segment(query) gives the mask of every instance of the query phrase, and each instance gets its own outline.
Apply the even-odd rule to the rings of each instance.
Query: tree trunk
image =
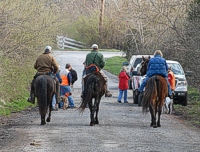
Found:
[[[99,39],[100,41],[102,37],[102,33],[103,21],[104,12],[105,0],[101,0],[101,5],[100,14],[99,27]]]

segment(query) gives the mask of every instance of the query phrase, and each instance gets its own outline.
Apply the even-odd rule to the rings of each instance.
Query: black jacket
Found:
[[[77,76],[77,72],[73,69],[71,69],[70,72],[71,72],[72,80],[72,86],[76,80],[77,82],[78,77]]]

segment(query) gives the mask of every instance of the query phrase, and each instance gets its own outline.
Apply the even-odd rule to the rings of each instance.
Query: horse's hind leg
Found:
[[[151,115],[151,122],[150,126],[156,128],[157,127],[156,122],[155,111],[153,107],[151,105],[149,108]]]
[[[52,121],[51,120],[51,116],[52,106],[52,99],[49,105],[49,114],[46,120],[48,122]]]
[[[161,111],[162,111],[160,107],[159,106],[158,112],[158,116],[157,127],[161,127],[160,121]]]
[[[95,120],[95,124],[99,124],[98,116],[99,106],[100,101],[97,101],[97,105],[95,106],[96,108],[96,113]]]
[[[41,115],[41,125],[45,125],[45,123],[46,125],[45,116]]]
[[[91,100],[89,104],[90,113],[91,123],[90,121],[90,126],[94,126],[95,125],[94,116],[94,106]]]

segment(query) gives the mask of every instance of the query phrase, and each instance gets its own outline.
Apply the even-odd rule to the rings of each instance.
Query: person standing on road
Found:
[[[102,69],[104,68],[105,64],[105,60],[103,56],[103,54],[98,52],[98,46],[97,44],[93,44],[91,48],[92,48],[92,51],[86,55],[85,64],[86,62],[86,74],[87,74],[91,73],[95,71],[99,71],[104,78],[106,82],[106,88],[105,97],[112,97],[112,93],[109,91],[108,86],[108,78],[105,74]]]
[[[70,86],[72,82],[72,78],[70,70],[71,68],[71,64],[67,63],[65,67],[65,69],[60,72],[60,75],[62,79],[62,82],[60,86],[60,90],[61,96],[63,96],[67,94],[67,93],[71,93],[72,91],[71,92],[71,88]],[[68,95],[69,107],[71,108],[75,108],[74,100],[73,99],[72,95]]]
[[[69,71],[71,72],[72,79],[71,86],[72,90],[73,89],[73,85],[75,82],[75,80],[76,82],[78,78],[77,73],[72,67]]]
[[[165,59],[164,60],[163,55],[161,51],[160,50],[156,50],[154,53],[154,57],[150,59],[150,60],[148,64],[146,77],[143,81],[140,87],[139,87],[137,96],[139,96],[140,93],[143,92],[144,87],[145,87],[148,80],[148,79],[154,75],[160,75],[166,78],[167,83],[168,87],[168,95],[171,99],[172,97],[172,93],[168,79],[168,66]]]
[[[121,69],[121,70],[118,76],[119,80],[119,87],[118,85],[119,90],[118,101],[116,102],[122,103],[121,100],[124,93],[124,103],[128,103],[127,96],[128,85],[128,81],[130,78],[128,74],[127,75],[127,70],[126,66],[123,66]]]
[[[56,94],[54,94],[52,102],[52,111],[57,111],[58,109],[58,107],[56,105]],[[56,77],[58,78],[60,85],[62,82],[62,78],[60,76],[60,72],[59,70],[56,74]]]

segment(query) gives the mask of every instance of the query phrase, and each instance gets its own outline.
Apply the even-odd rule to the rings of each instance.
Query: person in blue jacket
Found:
[[[57,111],[58,109],[58,107],[56,105],[56,94],[54,94],[52,102],[52,111]],[[62,82],[62,78],[60,76],[60,70],[56,73],[56,77],[58,78],[60,85]]]
[[[138,95],[142,92],[143,92],[144,87],[145,87],[148,80],[148,79],[154,75],[160,75],[166,78],[167,83],[168,87],[168,94],[170,98],[172,97],[172,93],[168,79],[168,66],[165,59],[164,60],[163,55],[161,51],[160,50],[156,50],[154,53],[154,57],[150,59],[149,63],[148,64],[146,77],[142,83],[138,90]]]

